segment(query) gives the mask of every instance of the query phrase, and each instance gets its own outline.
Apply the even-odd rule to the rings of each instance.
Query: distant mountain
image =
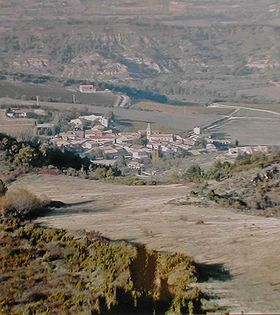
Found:
[[[32,0],[12,1],[0,0],[0,71],[45,74],[74,79],[88,79],[99,82],[104,82],[144,89],[148,89],[178,100],[205,102],[216,100],[244,101],[248,100],[261,101],[271,100],[269,95],[253,92],[258,88],[266,87],[271,81],[276,82],[280,81],[280,9],[276,0],[240,0],[232,1],[192,0],[188,1],[150,0],[143,1],[123,0],[67,0],[63,1],[53,0]]]

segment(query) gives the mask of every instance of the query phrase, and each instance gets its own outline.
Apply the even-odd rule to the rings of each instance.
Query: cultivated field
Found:
[[[42,84],[32,84],[28,83],[16,82],[0,81],[0,97],[6,97],[22,99],[36,99],[36,96],[39,96],[39,99],[44,101],[51,100],[57,102],[62,102],[71,103],[73,99],[73,94],[75,94],[77,104],[78,103],[84,103],[99,106],[99,105],[104,106],[113,107],[117,101],[119,103],[119,96],[109,92],[84,94],[77,91],[71,91],[56,84],[50,84],[46,85]]]
[[[35,121],[32,119],[20,119],[10,118],[6,117],[5,112],[5,110],[0,110],[0,133],[5,133],[14,136],[22,136],[28,134],[32,134],[36,132],[35,127]]]
[[[185,131],[189,130],[197,126],[202,126],[210,124],[218,120],[232,111],[231,109],[208,108],[201,106],[191,107],[191,110],[186,109],[186,113],[174,113],[170,114],[169,112],[149,111],[145,110],[117,108],[109,108],[106,106],[97,106],[86,103],[82,104],[44,102],[40,102],[41,106],[49,108],[62,109],[60,110],[71,109],[83,110],[87,109],[91,112],[96,113],[105,113],[112,109],[117,118],[132,121],[144,122],[145,124],[150,123],[163,126],[167,129],[173,129]],[[15,104],[19,102],[18,100],[7,98],[0,98],[0,104]],[[20,103],[28,105],[35,105],[36,102],[32,101],[20,101]]]
[[[280,302],[279,298],[280,284],[279,252],[280,248],[279,237],[280,221],[277,219],[246,215],[219,208],[206,208],[182,205],[176,206],[170,201],[186,197],[186,192],[191,188],[180,185],[129,187],[63,176],[29,175],[14,183],[14,186],[24,186],[38,194],[46,194],[54,200],[60,200],[66,203],[67,207],[55,210],[46,217],[37,221],[56,227],[60,227],[75,230],[79,229],[96,230],[113,239],[124,239],[147,244],[149,247],[164,250],[180,251],[190,254],[199,262],[208,264],[211,275],[207,282],[201,284],[204,289],[211,293],[216,294],[218,298],[215,303],[232,311],[269,312],[276,312],[280,310]]]
[[[234,140],[238,140],[241,145],[280,145],[279,132],[280,134],[280,112],[269,109],[264,109],[249,107],[230,106],[224,105],[218,105],[218,108],[228,108],[235,109],[228,118],[220,123],[212,125],[209,129],[209,131],[222,133]]]

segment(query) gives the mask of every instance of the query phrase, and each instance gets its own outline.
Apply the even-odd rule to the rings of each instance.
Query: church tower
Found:
[[[146,135],[148,140],[149,139],[151,135],[152,131],[151,130],[151,126],[149,122],[146,130]]]

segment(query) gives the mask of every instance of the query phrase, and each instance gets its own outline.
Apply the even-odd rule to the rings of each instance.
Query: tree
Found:
[[[231,164],[228,162],[227,161],[223,163],[221,161],[217,161],[209,171],[207,174],[208,178],[211,179],[215,179],[216,181],[220,181],[224,179],[229,177],[231,173],[232,169],[232,164]]]
[[[14,161],[16,165],[24,165],[29,164],[27,165],[32,165],[37,158],[38,156],[38,154],[35,149],[29,146],[27,146],[22,148],[21,148],[17,154],[15,156]]]
[[[202,169],[201,169],[199,165],[195,164],[196,165],[193,165],[186,171],[185,176],[191,181],[201,181],[203,179],[204,173]]]
[[[6,185],[2,179],[0,179],[0,196],[4,196],[6,193],[8,189]]]

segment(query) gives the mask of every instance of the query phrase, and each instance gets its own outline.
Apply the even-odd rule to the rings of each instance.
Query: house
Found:
[[[85,120],[94,122],[95,121],[99,121],[102,117],[102,115],[100,115],[90,114],[92,115],[80,116],[79,119],[83,119]]]
[[[109,127],[111,120],[112,119],[102,116],[99,120],[101,125],[107,128]]]
[[[8,112],[7,111],[6,116],[10,118],[15,118],[15,116],[14,112]]]
[[[195,127],[193,130],[194,134],[199,135],[201,134],[201,128],[199,127]]]
[[[44,123],[42,124],[36,124],[37,130],[40,131],[49,130],[53,130],[54,128],[54,124],[50,123]]]
[[[76,118],[78,119],[74,119],[70,120],[70,124],[76,128],[81,128],[83,124],[83,122],[81,118]]]
[[[84,149],[89,150],[99,145],[98,144],[98,143],[94,141],[87,141],[85,142],[80,146]]]
[[[151,150],[148,149],[140,145],[134,145],[129,147],[127,146],[124,147],[124,148],[128,153],[132,154],[132,158],[137,159],[141,159],[148,158],[150,154]]]
[[[144,164],[142,163],[140,163],[136,161],[133,161],[129,162],[127,166],[129,167],[127,168],[138,170],[140,170],[144,168]]]
[[[61,132],[58,136],[64,140],[75,140],[77,136],[75,134],[73,131],[69,131],[65,132]]]
[[[103,135],[102,131],[98,130],[94,130],[93,129],[89,130],[86,130],[85,133],[85,138],[92,139],[90,138],[102,137],[102,133]]]
[[[241,147],[231,148],[228,149],[228,155],[235,156],[245,154],[262,153],[268,153],[269,150],[267,146],[258,146],[254,147],[246,146],[245,147]]]
[[[252,147],[248,146],[244,147],[239,147],[233,148],[229,148],[228,153],[228,155],[237,155],[248,154],[252,154],[253,152],[253,151]]]
[[[186,144],[176,144],[178,143],[174,144],[174,146],[179,148],[184,151],[187,151],[192,147]]]
[[[136,140],[140,139],[141,138],[141,134],[137,132],[121,132],[123,133],[119,133],[116,139],[116,143],[120,144],[123,143],[132,143]]]
[[[91,133],[89,134],[85,134],[85,138],[96,142],[97,143],[101,143],[99,144],[106,143],[115,143],[116,139],[116,136],[113,134],[95,134]]]
[[[217,152],[217,150],[216,146],[212,143],[208,143],[206,146],[206,150],[209,152]]]
[[[99,148],[103,154],[104,155],[108,158],[111,159],[113,159],[117,157],[118,155],[118,150],[117,150],[111,146],[103,146],[99,147]]]
[[[132,158],[137,159],[145,159],[149,157],[150,155],[149,156],[148,152],[140,150],[141,151],[136,151],[132,152]]]
[[[86,143],[86,140],[82,139],[78,139],[80,140],[76,140],[70,141],[70,144],[71,148],[77,149],[81,149],[82,148],[84,143]]]
[[[14,108],[16,109],[11,109],[7,110],[6,115],[7,117],[12,118],[27,118],[27,111],[22,109],[20,109]]]
[[[174,135],[172,134],[153,134],[149,137],[149,141],[156,142],[163,142],[161,141],[169,142],[173,142],[174,140]]]
[[[80,138],[85,138],[85,131],[81,130],[76,130],[72,132],[74,133],[73,134]]]
[[[94,93],[96,90],[95,86],[92,84],[84,84],[79,86],[79,91],[82,93]]]

